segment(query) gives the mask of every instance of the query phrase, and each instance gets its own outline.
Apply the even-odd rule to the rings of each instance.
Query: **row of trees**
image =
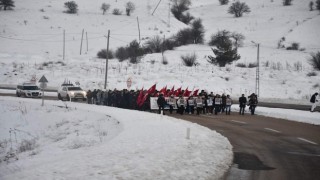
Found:
[[[179,46],[190,44],[204,44],[204,35],[205,31],[201,19],[194,19],[188,28],[183,29],[179,31],[173,36],[167,39],[161,38],[160,36],[156,36],[146,41],[142,46],[135,40],[130,43],[127,47],[119,47],[114,53],[108,52],[104,49],[98,52],[97,56],[101,58],[105,58],[107,53],[109,58],[113,57],[113,55],[121,61],[128,59],[132,63],[139,63],[139,56],[149,53],[158,53],[162,52],[166,50],[171,50]],[[208,56],[208,62],[222,67],[233,62],[234,61],[240,59],[240,55],[237,54],[237,48],[241,46],[242,43],[245,38],[242,34],[234,32],[232,33],[226,30],[222,30],[212,36],[208,44],[211,46],[216,46],[212,50],[215,56]],[[189,57],[182,57],[186,65],[194,65],[194,60],[196,56],[191,56]],[[194,59],[188,63],[189,59]]]
[[[172,14],[176,17],[175,18],[182,22],[186,24],[189,24],[194,18],[189,12],[185,13],[185,11],[189,10],[189,8],[191,4],[191,0],[175,0],[173,5],[171,9]],[[244,14],[242,13],[248,13],[250,12],[250,8],[249,7],[246,3],[242,3],[238,1],[234,2],[228,9],[228,13],[232,14],[236,17],[240,17]],[[219,0],[221,5],[226,5],[230,1],[226,0]]]
[[[78,12],[78,6],[76,2],[74,1],[67,1],[69,2],[65,2],[64,4],[67,9],[66,13],[75,14]],[[125,7],[127,16],[130,16],[131,14],[135,9],[135,4],[132,2],[130,1],[126,3]],[[103,14],[104,15],[110,8],[110,4],[104,3],[103,3],[100,8],[102,10]],[[117,15],[121,15],[122,13],[119,8],[115,8],[113,11],[113,14]]]

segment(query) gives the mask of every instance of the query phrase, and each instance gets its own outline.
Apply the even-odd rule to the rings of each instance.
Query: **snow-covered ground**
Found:
[[[56,101],[46,101],[42,108],[39,100],[0,97],[0,150],[1,160],[11,147],[16,151],[20,151],[17,162],[13,156],[8,164],[2,161],[0,165],[0,179],[71,179],[160,179],[204,179],[220,177],[230,165],[232,158],[231,146],[227,139],[215,132],[198,125],[160,115],[107,107]],[[211,35],[220,30],[242,33],[246,38],[242,46],[238,49],[242,59],[224,68],[213,66],[207,62],[207,55],[214,55],[208,45],[189,45],[176,48],[163,54],[170,64],[162,65],[162,53],[144,55],[139,64],[131,64],[127,61],[120,62],[116,59],[109,60],[108,73],[108,89],[122,89],[127,87],[126,81],[129,77],[133,80],[131,89],[147,89],[156,82],[158,90],[165,86],[187,89],[203,89],[209,92],[230,94],[234,99],[243,93],[248,95],[255,91],[256,68],[237,68],[236,63],[247,64],[257,62],[257,47],[251,42],[260,43],[260,99],[271,102],[288,102],[308,104],[311,95],[320,89],[320,71],[314,71],[307,61],[311,53],[320,51],[320,17],[318,11],[309,11],[308,5],[310,0],[293,1],[293,6],[283,6],[281,1],[259,0],[245,0],[252,12],[240,18],[235,18],[226,12],[229,6],[220,6],[218,0],[193,0],[189,12],[197,18],[201,18],[206,31],[205,40],[209,41]],[[96,58],[97,52],[107,47],[106,31],[110,30],[110,49],[114,50],[118,47],[125,46],[133,40],[139,38],[137,16],[139,21],[141,44],[156,35],[169,37],[179,30],[188,26],[176,20],[169,11],[169,0],[163,0],[155,11],[158,0],[130,0],[136,4],[136,10],[129,17],[125,15],[116,16],[111,13],[114,8],[119,8],[124,11],[125,0],[108,1],[112,7],[105,16],[99,8],[106,0],[76,0],[79,7],[78,14],[64,14],[64,0],[15,0],[15,7],[13,11],[0,11],[0,85],[15,85],[29,80],[34,76],[38,79],[44,74],[48,80],[49,87],[57,87],[66,79],[80,82],[84,89],[104,88],[105,60]],[[256,114],[265,115],[319,125],[319,113],[291,110],[283,110],[259,107]],[[195,52],[199,66],[193,67],[183,66],[180,56]],[[283,45],[288,46],[294,42],[300,43],[301,51],[291,51],[276,48],[281,37],[285,39]],[[63,33],[65,29],[65,59],[63,59]],[[82,29],[85,33],[80,56]],[[187,127],[191,130],[190,139],[186,139]],[[306,75],[311,72],[316,72],[314,76]],[[56,96],[55,92],[48,95]]]
[[[41,106],[41,100],[9,97],[0,97],[0,179],[60,179],[188,179],[219,179],[232,163],[232,148],[228,140],[216,132],[196,124],[156,114],[120,109],[109,107],[58,101],[45,101],[44,106]],[[280,118],[318,125],[320,125],[319,114],[303,111],[257,107],[256,114]],[[8,152],[13,152],[17,155],[9,157]],[[233,111],[238,111],[238,106],[233,106]],[[190,129],[190,138],[188,138],[188,129]]]
[[[109,107],[57,101],[46,101],[42,108],[40,100],[8,97],[0,97],[0,179],[4,180],[23,179],[156,179],[219,179],[228,168],[232,161],[232,148],[227,139],[216,132],[196,124],[156,114],[120,109]],[[4,158],[11,147],[17,155],[18,161],[14,156],[5,163]],[[187,128],[190,128],[190,138],[187,138]]]

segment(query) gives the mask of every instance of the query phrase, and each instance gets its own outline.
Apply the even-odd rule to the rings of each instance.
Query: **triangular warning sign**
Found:
[[[44,83],[47,83],[48,81],[44,75],[40,78],[39,82],[42,83],[40,82]]]

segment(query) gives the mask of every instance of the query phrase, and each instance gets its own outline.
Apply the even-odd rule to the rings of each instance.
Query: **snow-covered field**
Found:
[[[241,68],[236,66],[237,62],[247,64],[256,62],[257,56],[257,48],[252,42],[260,43],[260,98],[271,98],[280,101],[287,99],[297,100],[301,102],[308,101],[311,95],[320,88],[320,73],[316,72],[315,76],[306,75],[313,71],[307,60],[312,52],[320,51],[320,37],[317,32],[320,27],[320,17],[318,11],[308,11],[309,0],[293,1],[293,6],[283,6],[281,1],[259,0],[245,0],[252,12],[240,18],[235,18],[226,12],[229,6],[221,6],[217,0],[193,0],[189,11],[194,17],[202,19],[206,31],[205,38],[207,43],[213,33],[224,29],[234,32],[242,33],[246,37],[243,47],[239,48],[241,59],[225,68],[219,68],[208,63],[206,57],[213,54],[209,46],[205,45],[190,45],[177,48],[171,51],[165,51],[164,55],[170,64],[166,65],[161,64],[162,55],[158,53],[145,55],[139,64],[131,64],[126,61],[121,63],[116,59],[110,59],[108,69],[108,89],[122,89],[127,87],[126,82],[128,78],[133,78],[132,89],[148,88],[156,82],[159,89],[165,86],[171,86],[193,89],[199,88],[216,93],[227,93],[237,98],[242,93],[249,94],[255,91],[256,68]],[[14,84],[30,80],[34,74],[38,79],[44,74],[49,81],[48,86],[57,87],[66,79],[73,81],[79,81],[85,89],[104,88],[105,60],[96,58],[97,52],[107,46],[106,32],[110,29],[110,49],[115,50],[120,46],[125,46],[134,39],[139,39],[137,16],[139,20],[142,45],[146,38],[151,38],[157,35],[169,37],[187,26],[174,18],[169,12],[169,0],[162,0],[155,12],[151,15],[159,1],[153,0],[132,0],[136,5],[136,9],[131,16],[122,15],[117,17],[111,13],[114,8],[124,9],[125,0],[110,1],[111,9],[103,16],[100,7],[104,0],[87,1],[83,0],[77,0],[79,7],[79,14],[68,14],[64,13],[63,1],[57,0],[46,1],[40,0],[16,0],[14,11],[0,11],[1,18],[0,25],[0,73],[0,84]],[[199,66],[190,68],[183,65],[180,56],[195,52]],[[303,51],[290,51],[277,48],[278,42],[282,37],[286,38],[282,44],[287,46],[294,42],[299,43]],[[66,56],[63,61],[63,30],[66,30]],[[80,55],[81,38],[83,28],[85,33],[82,48],[82,54]]]
[[[0,97],[0,176],[1,180],[26,179],[149,179],[219,179],[228,168],[232,161],[232,148],[227,139],[214,131],[196,124],[156,114],[126,110],[109,107],[57,101],[46,101],[42,108],[40,100],[5,97]],[[10,147],[18,155],[4,161],[6,153],[10,151]],[[187,128],[190,128],[190,139],[187,138]]]

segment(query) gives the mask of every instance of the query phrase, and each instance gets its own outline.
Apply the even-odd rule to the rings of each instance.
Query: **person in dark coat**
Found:
[[[92,94],[91,90],[88,90],[87,94],[87,98],[88,104],[92,104]]]
[[[166,102],[164,97],[162,93],[161,93],[157,100],[157,102],[159,109],[159,114],[161,114],[161,109],[163,112],[163,114],[165,114],[164,111],[164,107],[166,104]]]
[[[311,96],[310,102],[312,103],[311,112],[314,112],[315,107],[316,108],[318,100],[319,96],[318,98],[318,93],[317,92],[315,93]]]
[[[239,102],[240,110],[239,114],[244,115],[245,107],[246,107],[247,99],[244,95],[243,93],[242,95],[239,99]]]
[[[223,93],[221,97],[222,101],[221,108],[221,112],[224,113],[226,106],[226,95],[224,94]]]
[[[253,92],[249,97],[249,108],[251,112],[251,115],[254,115],[255,110],[258,103],[258,101],[257,94],[256,96]]]

